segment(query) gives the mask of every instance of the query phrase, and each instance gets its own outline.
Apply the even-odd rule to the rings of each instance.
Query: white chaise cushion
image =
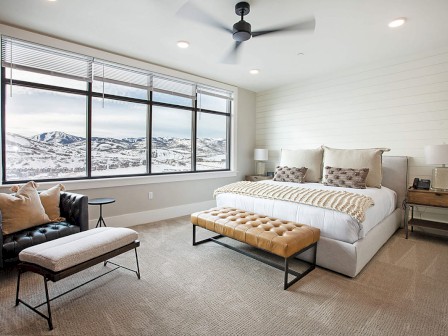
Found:
[[[101,227],[74,234],[30,247],[25,249],[19,253],[19,260],[38,265],[54,272],[58,272],[79,264],[129,244],[138,239],[138,233],[132,229],[126,228]]]

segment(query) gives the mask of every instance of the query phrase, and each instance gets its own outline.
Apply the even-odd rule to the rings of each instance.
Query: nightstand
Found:
[[[422,206],[444,208],[448,208],[448,192],[441,191],[427,190],[420,190],[409,188],[407,192],[407,197],[404,204],[405,206],[405,218],[404,228],[405,226],[406,240],[408,237],[408,226],[410,225],[412,230],[414,226],[423,227],[441,230],[448,230],[448,223],[439,222],[414,218],[414,206]],[[409,210],[411,210],[411,217],[409,220]]]
[[[251,181],[253,182],[265,180],[271,180],[272,178],[271,176],[257,175],[246,175],[245,178],[246,181]]]

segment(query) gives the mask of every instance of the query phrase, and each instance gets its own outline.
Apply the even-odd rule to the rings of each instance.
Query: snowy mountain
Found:
[[[30,137],[12,133],[6,133],[6,170],[7,180],[65,178],[86,176],[86,139],[58,131],[53,131],[40,134]],[[92,176],[142,174],[146,173],[147,158],[146,143],[146,137],[117,139],[112,138],[92,137]],[[191,171],[191,139],[166,137],[152,138],[151,167],[153,173],[183,171]],[[224,139],[205,138],[197,140],[197,170],[221,169],[225,168],[226,156],[226,143]]]
[[[47,132],[31,137],[32,140],[40,141],[48,143],[70,144],[76,142],[85,140],[85,138],[80,137],[68,134],[63,132],[58,131],[55,131],[51,132]]]

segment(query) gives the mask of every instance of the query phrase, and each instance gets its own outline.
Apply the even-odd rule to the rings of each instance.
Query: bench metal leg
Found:
[[[198,241],[196,241],[196,227],[198,226],[193,224],[193,246],[194,246],[218,239],[224,237],[223,235],[218,235],[208,238]]]
[[[285,290],[298,281],[313,270],[315,269],[316,263],[317,247],[317,243],[315,243],[311,245],[300,251],[296,254],[288,258],[285,258],[285,268],[284,288]],[[307,263],[309,266],[306,270],[301,273],[299,273],[289,269],[289,259],[294,258],[300,254],[313,247],[314,247],[313,255],[313,259],[311,263],[306,262],[302,260],[300,261]],[[288,282],[288,275],[290,274],[295,275],[295,278]]]
[[[212,237],[196,242],[196,225],[193,224],[193,245],[196,245],[211,241],[237,252],[262,262],[268,265],[278,269],[284,271],[284,288],[285,290],[298,281],[314,269],[316,264],[317,246],[317,242],[312,244],[293,255],[288,258],[284,258],[284,265],[281,265],[265,258],[258,256],[235,247],[218,240],[220,238],[224,237],[223,235],[219,235]],[[301,273],[294,271],[289,268],[289,260],[297,256],[313,247],[314,247],[313,257],[313,261],[311,263],[301,260],[303,262],[309,265],[307,269]],[[288,282],[288,275],[293,275],[295,276],[292,280]]]

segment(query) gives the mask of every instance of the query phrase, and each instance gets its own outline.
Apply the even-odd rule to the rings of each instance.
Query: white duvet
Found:
[[[233,207],[261,214],[286,220],[290,220],[313,226],[321,230],[321,236],[350,243],[353,243],[362,238],[376,225],[395,210],[396,204],[396,193],[386,187],[378,188],[356,189],[325,186],[318,183],[308,183],[302,184],[283,182],[278,182],[270,181],[261,181],[255,183],[264,183],[286,185],[294,187],[329,190],[334,189],[360,194],[371,197],[374,201],[375,205],[367,210],[365,220],[361,223],[347,214],[332,210],[291,202],[258,198],[228,193],[216,195],[217,207],[228,206]]]

